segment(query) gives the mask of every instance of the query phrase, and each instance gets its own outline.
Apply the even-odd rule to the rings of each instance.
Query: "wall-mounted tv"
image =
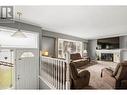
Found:
[[[99,39],[97,41],[97,49],[119,49],[119,37],[111,37],[113,38],[109,38]]]

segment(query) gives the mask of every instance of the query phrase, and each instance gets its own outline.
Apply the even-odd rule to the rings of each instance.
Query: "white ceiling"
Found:
[[[126,35],[127,33],[127,7],[125,6],[84,6],[16,6],[15,8],[15,12],[18,11],[22,12],[23,15],[22,15],[21,19],[24,21],[41,26],[44,29],[55,32],[66,34],[79,37],[86,39],[94,39],[104,37],[116,36],[121,35]]]

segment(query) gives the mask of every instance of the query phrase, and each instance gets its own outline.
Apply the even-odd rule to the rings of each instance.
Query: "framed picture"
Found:
[[[60,39],[59,37],[58,42],[58,58],[64,58],[65,60],[66,56],[66,51],[67,53],[68,49],[70,49],[70,53],[80,53],[82,55],[83,48],[81,47],[83,47],[82,42],[78,41],[74,41],[65,39]]]

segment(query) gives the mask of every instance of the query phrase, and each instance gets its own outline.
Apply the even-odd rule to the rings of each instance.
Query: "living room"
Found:
[[[8,56],[12,54],[12,53],[6,54],[4,55],[3,51],[7,49],[11,52],[13,51],[13,56],[12,60],[9,56],[10,60],[14,61],[9,68],[11,68],[11,74],[14,73],[14,77],[10,79],[11,83],[10,82],[6,88],[7,89],[69,89],[127,89],[127,79],[126,75],[127,69],[127,61],[127,36],[126,29],[127,22],[126,18],[127,16],[126,12],[127,8],[126,6],[5,6],[1,8],[14,8],[15,18],[3,23],[4,22],[0,23],[0,46],[1,52],[0,53],[1,61],[0,65],[5,66],[9,65],[7,63],[2,60],[7,61]],[[1,77],[1,85],[6,78],[2,79]],[[0,70],[5,70],[2,66]],[[0,20],[1,21],[6,20],[4,19]],[[24,64],[26,63],[32,63],[30,64]],[[14,82],[12,85],[12,80]],[[2,85],[1,88],[4,89]],[[19,36],[21,37],[19,40]],[[11,75],[9,74],[8,77]]]
[[[107,83],[103,82],[101,76],[102,70],[106,68],[110,69],[111,72],[115,71],[116,68],[119,63],[126,61],[126,47],[127,49],[126,42],[126,34],[123,29],[127,29],[123,26],[120,26],[116,25],[118,26],[117,28],[113,28],[113,27],[108,30],[102,30],[101,29],[99,33],[97,30],[96,34],[94,34],[88,35],[90,34],[85,35],[86,39],[83,39],[81,36],[83,35],[80,31],[80,37],[76,38],[72,36],[73,34],[74,36],[75,32],[70,36],[66,35],[64,31],[64,34],[48,31],[44,31],[43,34],[43,41],[42,50],[43,54],[47,53],[49,54],[45,56],[54,57],[65,59],[66,58],[66,54],[65,54],[67,50],[72,51],[69,53],[80,53],[81,57],[80,58],[77,56],[79,59],[84,57],[90,59],[90,63],[93,63],[88,67],[83,67],[83,64],[81,64],[81,67],[78,63],[78,70],[79,68],[83,69],[78,71],[81,72],[85,69],[86,69],[91,72],[90,73],[89,86],[88,84],[85,88],[81,87],[83,89],[114,89],[117,87],[113,86],[116,84],[111,84],[115,82],[116,81],[114,81]],[[114,11],[109,15],[108,11],[107,12],[107,13],[103,13],[103,20],[101,19],[102,21],[99,22],[101,22],[109,24],[107,20],[107,18],[108,17],[111,17],[110,20],[114,21],[115,22],[119,22],[118,18],[120,19],[120,17],[116,18],[118,17],[113,18],[112,17],[114,15],[111,15]],[[109,9],[111,11],[110,7],[106,8],[107,7],[101,7],[102,9],[100,12],[108,10]],[[78,52],[77,48],[80,47],[81,45],[81,51],[79,50]],[[83,43],[79,46],[75,46],[76,43],[76,45],[80,44],[81,41]],[[119,14],[118,9],[116,13],[113,14],[118,14]],[[105,14],[106,15],[108,14],[108,16],[106,18]],[[86,38],[90,36],[92,38]],[[118,33],[119,29],[121,32]],[[108,78],[110,79],[108,80],[114,80],[112,79]],[[123,6],[122,8],[119,10],[122,10]],[[101,31],[102,31],[104,32],[101,33]],[[93,9],[90,7],[89,7],[89,8]],[[98,14],[98,11],[96,10]],[[91,31],[92,30],[88,31],[91,32]],[[112,32],[113,30],[114,32],[114,33]],[[125,85],[127,84],[125,83],[124,83]],[[95,9],[98,7],[94,8]],[[100,18],[98,19],[99,20],[100,20]],[[90,22],[93,23],[95,22]],[[115,10],[115,6],[114,9]]]
[[[74,63],[74,64],[77,69],[78,73],[80,73],[84,71],[84,70],[88,70],[90,72],[90,76],[89,81],[84,87],[76,85],[70,89],[124,89],[125,86],[120,88],[115,87],[114,81],[111,81],[111,83],[106,83],[107,79],[105,82],[101,76],[103,68],[104,69],[110,69],[110,74],[111,72],[113,73],[117,67],[118,64],[123,62],[126,61],[126,45],[125,47],[126,41],[126,36],[115,36],[104,38],[103,37],[98,39],[90,40],[80,39],[80,40],[73,37],[68,35],[58,33],[47,31],[45,32],[43,32],[43,38],[42,55],[45,56],[62,59],[66,59],[66,53],[63,52],[68,50],[70,50],[69,54],[71,54],[70,57],[72,63]],[[78,43],[82,42],[81,47],[81,51],[77,51],[75,50],[79,47],[73,45],[79,45],[74,43]],[[83,84],[84,81],[85,84],[85,78],[81,83]],[[109,78],[109,80],[107,81],[113,80]],[[42,85],[42,90],[43,88],[43,83]],[[79,55],[77,54],[78,52],[79,54]],[[72,68],[72,69],[76,69],[74,68]],[[86,62],[84,61],[87,60]],[[74,38],[74,40],[72,39]],[[70,68],[71,70],[71,66]],[[107,75],[106,77],[108,77]],[[72,43],[74,44],[71,44]],[[76,73],[75,74],[76,76]],[[126,83],[125,84],[126,86]]]

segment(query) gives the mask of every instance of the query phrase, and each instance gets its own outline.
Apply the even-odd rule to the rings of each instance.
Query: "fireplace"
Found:
[[[101,60],[104,61],[112,61],[113,63],[113,53],[101,53]]]

